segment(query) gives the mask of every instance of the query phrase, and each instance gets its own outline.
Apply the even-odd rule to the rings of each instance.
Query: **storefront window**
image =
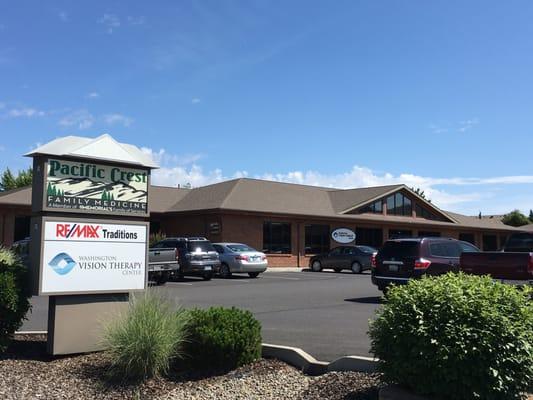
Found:
[[[483,235],[483,251],[497,251],[498,249],[497,240],[497,236],[495,235]]]
[[[365,245],[370,246],[375,248],[379,248],[382,246],[383,238],[383,233],[382,229],[374,228],[356,228],[356,245]]]
[[[330,248],[330,225],[317,225],[313,224],[311,225],[305,225],[305,254],[319,254],[328,252]]]
[[[291,223],[271,222],[264,222],[263,229],[263,252],[273,254],[291,254]]]
[[[364,207],[360,210],[360,213],[371,213],[382,214],[382,201],[381,199],[379,200],[374,202]]]
[[[438,232],[430,231],[419,231],[418,234],[419,237],[439,237],[442,235]]]
[[[412,237],[412,231],[408,230],[398,230],[390,229],[389,232],[389,239],[393,239],[406,238]]]
[[[459,240],[463,241],[476,245],[475,239],[475,235],[471,233],[460,233],[459,236]]]

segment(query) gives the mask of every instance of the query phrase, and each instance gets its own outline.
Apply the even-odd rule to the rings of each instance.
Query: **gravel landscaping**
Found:
[[[105,353],[96,353],[84,355],[51,358],[45,354],[45,336],[18,336],[6,353],[0,355],[0,399],[7,399],[176,399],[198,400],[211,399],[298,399],[305,400],[322,399],[343,400],[352,399],[356,400],[377,399],[377,390],[380,378],[375,374],[369,374],[352,372],[330,373],[317,377],[306,376],[296,369],[282,362],[275,360],[261,360],[225,374],[202,377],[182,373],[166,378],[154,378],[138,386],[128,385],[109,385],[104,379],[104,373],[108,365]]]

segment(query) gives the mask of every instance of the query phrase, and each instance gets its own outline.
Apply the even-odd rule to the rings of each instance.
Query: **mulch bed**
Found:
[[[263,359],[228,373],[200,376],[187,373],[175,373],[168,377],[153,378],[139,385],[111,384],[105,379],[105,372],[108,368],[109,363],[105,352],[71,356],[53,357],[46,354],[46,337],[42,335],[18,335],[5,353],[0,355],[0,399],[170,399],[174,400],[241,399],[288,399],[311,400],[315,399],[348,400],[360,400],[377,399],[377,392],[380,384],[378,375],[353,372],[335,372],[316,377],[306,376],[296,369],[280,361]]]

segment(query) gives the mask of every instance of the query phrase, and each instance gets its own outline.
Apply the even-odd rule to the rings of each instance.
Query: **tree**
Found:
[[[506,213],[502,219],[502,222],[507,225],[517,227],[529,224],[529,219],[523,214],[520,211],[516,209],[507,214]]]
[[[20,170],[16,176],[12,173],[10,169],[8,168],[3,172],[0,178],[0,191],[10,190],[27,186],[31,185],[32,183],[33,172],[31,167],[25,170]]]
[[[533,222],[533,209],[530,209],[529,216],[529,220],[532,224]]]
[[[417,188],[412,187],[413,192],[417,194],[419,196],[426,200],[427,202],[431,203],[431,200],[427,198],[426,197],[425,193],[422,189],[417,187]]]

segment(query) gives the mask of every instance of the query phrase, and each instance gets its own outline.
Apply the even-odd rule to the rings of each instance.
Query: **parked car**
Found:
[[[179,268],[176,275],[181,278],[187,275],[200,276],[205,280],[210,280],[216,272],[218,273],[220,266],[220,262],[218,254],[209,240],[203,237],[168,237],[152,247],[152,250],[167,248],[173,248],[177,249],[177,253]]]
[[[157,243],[149,249],[148,278],[149,280],[159,285],[165,284],[172,277],[176,276],[179,270],[178,255],[178,251],[176,247],[174,247],[172,242],[167,242],[163,240]]]
[[[349,269],[354,273],[360,274],[365,270],[371,269],[373,255],[378,251],[370,246],[357,245],[355,246],[342,246],[336,247],[327,253],[311,257],[309,264],[310,269],[315,272],[319,272],[324,269],[330,268],[337,272],[339,272],[344,269]]]
[[[251,278],[255,278],[267,269],[268,263],[266,255],[245,244],[239,243],[214,243],[213,246],[218,253],[221,263],[220,272],[220,276],[224,278],[229,278],[234,273],[247,273]]]
[[[451,238],[426,237],[424,238],[407,238],[390,240],[386,241],[375,257],[372,269],[372,282],[382,291],[386,291],[390,284],[405,284],[411,279],[416,279],[426,275],[438,275],[453,271],[459,271],[459,261],[462,253],[480,252],[478,248],[469,243]]]
[[[533,233],[525,233],[513,233],[508,239],[503,247],[503,251],[497,252],[482,252],[473,254],[465,253],[461,255],[460,264],[461,271],[471,274],[480,275],[489,275],[494,278],[508,284],[523,285],[528,284],[533,286]]]

